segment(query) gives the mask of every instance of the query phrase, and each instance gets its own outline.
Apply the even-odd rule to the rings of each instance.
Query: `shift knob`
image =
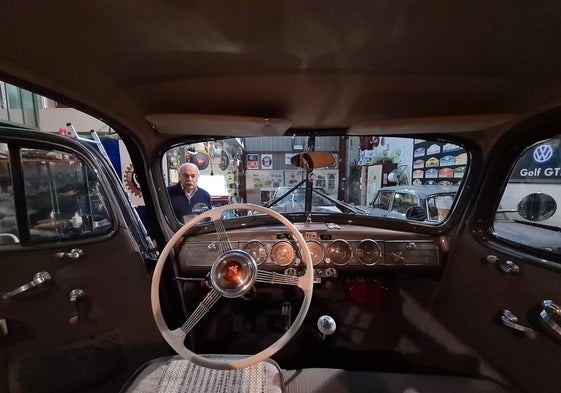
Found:
[[[334,333],[336,329],[336,323],[334,319],[330,316],[326,315],[323,315],[318,319],[317,324],[318,329],[322,335],[322,339],[325,339],[326,336]]]

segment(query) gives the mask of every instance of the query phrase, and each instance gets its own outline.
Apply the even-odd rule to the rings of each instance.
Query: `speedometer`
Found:
[[[243,248],[243,250],[252,256],[258,265],[262,264],[266,260],[267,256],[267,250],[265,246],[262,242],[254,240],[247,243]]]
[[[343,240],[334,240],[329,246],[327,250],[328,261],[336,265],[340,266],[345,265],[349,263],[352,257],[352,251],[351,247],[347,241]]]
[[[292,244],[288,241],[283,240],[275,243],[271,250],[271,258],[274,263],[281,266],[285,266],[290,264],[295,258],[295,250]]]
[[[362,240],[356,248],[356,257],[358,261],[365,265],[374,265],[380,261],[382,253],[381,248],[377,242],[369,239],[364,239],[366,240]]]
[[[313,265],[315,266],[319,264],[323,261],[324,255],[324,251],[323,247],[319,242],[314,240],[311,240],[306,242],[309,249]]]

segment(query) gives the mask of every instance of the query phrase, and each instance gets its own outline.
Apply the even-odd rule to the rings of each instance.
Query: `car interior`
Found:
[[[0,16],[0,236],[0,393],[45,393],[252,392],[301,393],[558,392],[561,381],[561,79],[561,3],[405,1],[139,1],[37,2],[23,0],[4,2]],[[64,113],[60,128],[23,127],[14,114],[50,109]],[[69,110],[78,111],[109,127],[101,140],[94,130],[83,129]],[[181,172],[185,164],[197,166],[197,192],[192,194],[183,185]],[[180,190],[191,213],[177,213],[171,189]],[[209,192],[212,206],[196,202],[198,192]],[[13,92],[38,96],[32,107]]]

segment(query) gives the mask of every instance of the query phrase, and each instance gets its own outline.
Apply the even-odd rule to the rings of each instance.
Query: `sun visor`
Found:
[[[452,132],[458,132],[475,131],[493,127],[508,123],[517,119],[519,116],[508,114],[497,114],[495,115],[478,115],[458,116],[436,117],[401,119],[391,120],[380,120],[366,121],[353,126],[348,131],[348,135],[381,135],[410,134]]]
[[[286,119],[233,116],[189,114],[152,114],[144,117],[154,128],[158,133],[168,135],[211,135],[228,137],[251,136],[282,136],[291,127],[292,122]]]

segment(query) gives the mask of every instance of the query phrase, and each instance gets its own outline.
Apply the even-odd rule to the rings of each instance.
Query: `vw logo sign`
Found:
[[[553,155],[553,150],[550,145],[540,145],[534,150],[533,157],[536,162],[541,163],[548,161]]]

